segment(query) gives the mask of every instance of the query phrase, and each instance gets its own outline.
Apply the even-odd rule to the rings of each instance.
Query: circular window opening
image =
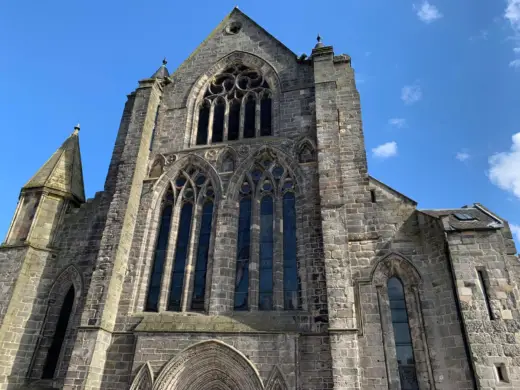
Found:
[[[226,32],[231,35],[234,35],[241,31],[242,25],[242,24],[238,22],[231,22],[226,28]]]

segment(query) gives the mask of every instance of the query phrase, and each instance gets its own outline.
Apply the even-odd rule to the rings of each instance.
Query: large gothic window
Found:
[[[145,311],[160,311],[159,301],[167,302],[166,309],[172,311],[183,311],[183,301],[188,302],[187,306],[193,310],[204,310],[206,278],[210,250],[214,205],[214,191],[210,181],[203,172],[193,166],[180,172],[174,183],[174,187],[167,192],[163,201],[161,217],[158,229],[158,233],[145,306]],[[189,269],[193,269],[193,292],[190,298],[186,297],[189,290],[186,285],[187,273]],[[169,282],[169,291],[162,297],[161,283]],[[191,238],[194,223],[198,222],[195,240]],[[171,274],[166,279],[163,275],[165,269],[171,270]],[[171,244],[167,237],[172,237],[171,228],[175,229]],[[173,252],[173,256],[166,255]],[[195,245],[196,250],[191,248]]]
[[[235,310],[246,310],[251,309],[252,301],[248,301],[250,290],[258,293],[258,310],[273,310],[283,306],[286,310],[295,310],[300,308],[298,271],[296,257],[296,213],[294,189],[294,183],[288,172],[269,155],[264,155],[244,177],[240,190],[240,198],[238,228],[235,293]],[[259,250],[255,257],[250,248],[252,242],[258,242]],[[250,270],[257,270],[258,278],[249,278]],[[274,234],[276,225],[281,226],[282,234]],[[277,273],[276,269],[283,270],[280,280],[276,279]],[[278,256],[279,250],[274,249],[283,247],[283,256]],[[278,215],[276,210],[283,210],[282,215]],[[283,297],[283,302],[275,297]],[[256,215],[257,220],[252,218]],[[257,226],[256,230],[251,228]]]
[[[261,72],[249,68],[243,65],[235,65],[225,70],[211,80],[205,92],[204,97],[198,109],[198,120],[196,140],[196,145],[203,145],[209,142],[216,143],[244,138],[253,138],[257,136],[272,136],[272,95],[268,84]],[[210,132],[210,121],[212,127]]]
[[[388,280],[388,295],[390,304],[392,323],[394,333],[395,345],[397,357],[398,367],[402,390],[419,390],[416,374],[415,361],[414,356],[407,310],[403,286],[401,281],[397,277],[393,277]]]

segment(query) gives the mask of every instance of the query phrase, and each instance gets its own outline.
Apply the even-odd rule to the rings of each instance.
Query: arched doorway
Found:
[[[66,333],[73,307],[75,295],[74,286],[71,286],[68,291],[64,299],[59,315],[52,341],[47,353],[47,355],[42,373],[42,379],[52,379],[55,374]]]
[[[257,370],[245,356],[235,349],[220,341],[210,340],[193,345],[168,362],[159,375],[153,386],[157,390],[263,390],[264,386]]]

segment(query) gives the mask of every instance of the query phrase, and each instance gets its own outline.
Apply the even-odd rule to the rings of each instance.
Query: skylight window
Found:
[[[471,221],[476,220],[478,219],[469,214],[463,213],[455,213],[454,216],[458,219],[462,221]]]

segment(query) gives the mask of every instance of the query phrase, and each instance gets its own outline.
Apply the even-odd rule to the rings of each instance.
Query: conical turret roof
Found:
[[[167,68],[166,67],[167,62],[166,58],[164,58],[162,64],[158,70],[151,76],[152,79],[159,78],[164,78],[169,76],[169,72]]]
[[[37,172],[28,182],[22,189],[45,187],[43,188],[52,189],[71,195],[77,200],[81,202],[85,202],[85,195],[79,141],[79,125],[77,125],[73,132],[50,158]]]

